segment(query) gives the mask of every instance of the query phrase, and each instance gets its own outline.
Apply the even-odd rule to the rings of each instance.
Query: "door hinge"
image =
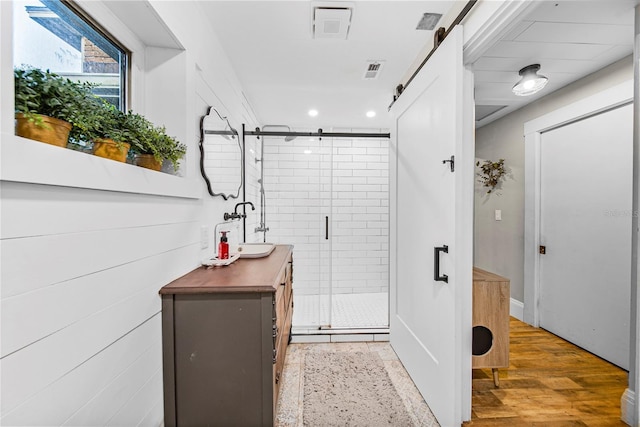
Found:
[[[540,245],[539,248],[539,254],[546,254],[546,246]]]

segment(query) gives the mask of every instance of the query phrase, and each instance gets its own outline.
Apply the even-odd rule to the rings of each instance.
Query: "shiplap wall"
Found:
[[[208,196],[202,184],[202,198],[195,199],[114,192],[82,188],[82,177],[78,177],[78,188],[3,181],[1,185],[1,341],[1,425],[140,425],[149,426],[160,425],[163,419],[161,329],[159,288],[196,267],[201,259],[212,254],[214,247],[213,228],[236,203]],[[198,174],[198,119],[208,105],[214,105],[228,115],[235,127],[245,123],[255,127],[256,121],[223,50],[196,2],[151,2],[151,6],[185,50],[146,48],[143,73],[133,82],[144,86],[136,89],[143,99],[138,110],[155,122],[165,124],[169,132],[187,144],[189,150],[183,170],[190,178]],[[201,250],[200,235],[202,225],[209,228],[209,248]],[[255,197],[254,186],[249,196]],[[93,16],[100,23],[102,16]]]

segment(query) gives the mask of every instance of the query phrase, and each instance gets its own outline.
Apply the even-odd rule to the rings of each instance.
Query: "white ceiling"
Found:
[[[633,53],[634,25],[634,1],[620,0],[590,1],[574,1],[544,1],[520,22],[514,23],[513,29],[473,64],[475,81],[476,115],[477,125],[482,126],[562,87]],[[547,86],[540,93],[527,97],[517,97],[510,90],[519,79],[518,70],[535,62],[541,65],[539,73],[549,78]],[[485,115],[498,108],[494,114]]]
[[[415,30],[417,23],[425,12],[447,14],[454,1],[383,1],[321,2],[334,4],[347,3],[354,7],[352,23],[347,40],[317,39],[312,38],[312,11],[315,1],[261,1],[207,1],[202,4],[234,67],[248,99],[262,124],[288,125],[295,128],[330,130],[336,128],[364,129],[391,127],[387,108],[392,100],[394,90],[425,45],[433,38],[433,31]],[[561,0],[544,1],[520,22],[514,23],[511,31],[472,65],[475,74],[477,111],[479,117],[494,109],[502,109],[477,123],[483,125],[632,53],[633,43],[633,7],[637,0]],[[547,87],[540,93],[525,99],[511,94],[511,87],[519,80],[518,69],[533,63],[541,63],[540,73],[550,78]],[[384,64],[377,80],[363,79],[367,60],[383,60]],[[378,112],[374,120],[364,116],[369,109]],[[306,113],[314,107],[320,114],[312,119]]]
[[[312,39],[312,6],[321,2],[301,1],[210,1],[202,2],[242,84],[245,94],[262,124],[280,124],[301,128],[328,130],[332,128],[386,128],[390,125],[387,109],[393,98],[394,90],[420,51],[433,36],[433,31],[415,29],[423,14],[428,12],[445,14],[453,4],[449,1],[360,1],[350,2],[354,7],[352,23],[347,40]],[[368,59],[385,61],[377,80],[363,79]],[[312,119],[306,113],[312,108],[318,109],[319,115]],[[366,118],[365,113],[370,110],[376,111],[377,115],[374,119]]]

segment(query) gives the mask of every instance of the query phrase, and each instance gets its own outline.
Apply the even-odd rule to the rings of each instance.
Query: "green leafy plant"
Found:
[[[156,160],[162,163],[165,159],[173,164],[174,170],[178,170],[180,158],[181,160],[186,152],[186,146],[167,134],[165,126],[155,126],[143,117],[129,112],[129,122],[136,130],[132,143],[132,152],[139,154],[148,154],[153,155]]]
[[[481,164],[479,160],[476,164],[480,169],[480,172],[476,173],[479,178],[478,182],[488,189],[487,194],[492,193],[500,182],[501,182],[506,174],[506,169],[504,163],[505,159],[499,159],[498,161],[494,162],[490,160],[486,160]]]
[[[87,128],[89,124],[85,122],[87,110],[91,110],[100,100],[90,91],[96,85],[86,82],[76,82],[53,73],[35,68],[15,68],[14,72],[15,94],[15,112],[23,114],[27,119],[42,127],[46,126],[41,117],[43,115],[66,121],[73,125],[71,137],[78,138],[83,129]]]
[[[85,123],[87,127],[83,129],[82,138],[87,141],[95,141],[99,139],[110,139],[120,145],[125,142],[129,142],[130,136],[130,131],[124,126],[125,120],[125,113],[124,113],[105,101],[103,101],[97,105],[92,106],[85,110]]]
[[[124,143],[130,143],[132,153],[151,154],[160,162],[167,160],[172,162],[175,170],[179,168],[179,160],[186,154],[186,146],[167,134],[164,126],[158,127],[143,116],[132,111],[123,112],[91,92],[95,84],[75,82],[51,72],[29,67],[29,68],[14,68],[15,92],[15,112],[23,114],[29,120],[41,126],[47,126],[42,120],[41,114],[70,122],[72,126],[70,141],[73,149],[85,151],[89,143],[101,139],[112,139],[121,150]]]

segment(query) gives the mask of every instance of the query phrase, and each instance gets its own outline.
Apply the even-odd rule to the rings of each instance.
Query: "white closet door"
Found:
[[[541,239],[545,254],[540,254],[540,326],[589,351],[625,369],[629,368],[629,347],[632,193],[632,105],[627,105],[554,129],[541,135]]]

